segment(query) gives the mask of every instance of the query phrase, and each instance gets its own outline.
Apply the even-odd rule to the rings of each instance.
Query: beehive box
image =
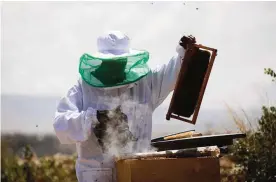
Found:
[[[201,158],[159,158],[137,159],[129,159],[117,161],[116,165],[117,171],[117,182],[220,182],[220,173],[219,158],[215,157],[203,157]]]

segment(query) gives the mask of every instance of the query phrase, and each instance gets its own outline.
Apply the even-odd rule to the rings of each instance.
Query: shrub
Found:
[[[276,181],[276,120],[276,107],[263,107],[263,115],[258,123],[259,125],[258,129],[254,132],[250,131],[247,132],[247,136],[245,139],[239,140],[233,145],[232,154],[235,158],[235,162],[237,163],[237,167],[239,167],[238,173],[244,173],[246,181]]]
[[[70,182],[76,182],[77,180],[75,173],[75,162],[76,156],[69,156],[57,154],[49,157],[47,156],[39,158],[35,158],[35,153],[31,150],[30,146],[24,146],[23,157],[21,160],[18,156],[12,154],[8,149],[7,145],[4,143],[2,143],[1,150],[2,154],[1,161],[2,165],[1,172],[1,181],[4,182],[65,182],[63,181]]]
[[[262,106],[262,115],[258,122],[258,126],[256,130],[251,129],[246,131],[247,136],[245,139],[237,140],[232,148],[232,156],[234,157],[236,164],[236,174],[243,174],[246,181],[255,181],[260,182],[267,181],[269,182],[276,181],[276,107],[273,106],[269,107]],[[271,76],[275,79],[276,75],[272,69],[265,69],[265,73]]]

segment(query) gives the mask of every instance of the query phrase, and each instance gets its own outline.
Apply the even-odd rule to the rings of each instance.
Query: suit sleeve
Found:
[[[158,67],[150,73],[149,77],[151,85],[153,110],[154,109],[156,109],[166,98],[174,89],[178,76],[185,53],[185,49],[181,46],[177,46],[177,54],[170,59],[168,63]]]
[[[84,111],[82,103],[83,98],[83,94],[82,92],[80,83],[79,82],[69,90],[66,96],[61,99],[58,105],[55,113],[54,124],[53,123],[55,133],[59,140],[63,144],[71,144],[79,142],[83,142],[87,140],[91,133],[91,127],[97,122],[96,115],[96,109],[92,108],[91,107]]]

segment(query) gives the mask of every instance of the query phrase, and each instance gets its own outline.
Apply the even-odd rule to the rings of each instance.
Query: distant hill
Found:
[[[12,133],[17,132],[21,133],[44,134],[54,134],[52,125],[56,106],[60,98],[56,97],[23,96],[11,95],[1,95],[2,108],[1,109],[2,116],[1,117],[1,128],[2,132],[7,133]],[[196,126],[179,121],[173,119],[169,121],[166,120],[165,117],[168,107],[166,104],[162,104],[153,114],[153,137],[169,134],[170,133],[184,131],[190,129],[195,129],[198,131],[202,132],[210,130],[218,132],[225,132],[225,128],[230,131],[236,131],[237,129],[229,113],[225,108],[219,109],[209,109],[201,108]],[[247,109],[246,111],[250,118],[254,121],[261,113],[261,107],[259,108]]]
[[[73,154],[76,150],[76,149],[75,145],[61,145],[55,135],[42,135],[26,134],[22,134],[16,133],[14,134],[2,134],[1,137],[1,143],[5,142],[9,147],[10,151],[11,152],[15,154],[20,155],[24,146],[29,145],[30,145],[38,157],[44,156],[47,155],[53,155],[57,153],[69,154]]]

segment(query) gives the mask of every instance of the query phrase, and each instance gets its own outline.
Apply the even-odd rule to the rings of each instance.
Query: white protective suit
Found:
[[[138,140],[138,146],[137,153],[146,150],[150,147],[152,128],[152,113],[165,99],[174,88],[181,65],[182,59],[186,51],[181,46],[177,46],[177,53],[167,64],[160,67],[153,71],[150,71],[149,74],[133,84],[110,89],[96,88],[89,85],[81,79],[70,89],[65,97],[63,97],[58,105],[54,121],[54,128],[57,136],[62,144],[76,144],[78,156],[76,163],[76,169],[77,177],[79,182],[91,182],[96,181],[100,182],[111,181],[116,181],[113,160],[108,156],[102,153],[102,151],[95,136],[91,130],[97,120],[96,115],[96,110],[112,109],[121,103],[122,109],[129,119],[130,130]]]

